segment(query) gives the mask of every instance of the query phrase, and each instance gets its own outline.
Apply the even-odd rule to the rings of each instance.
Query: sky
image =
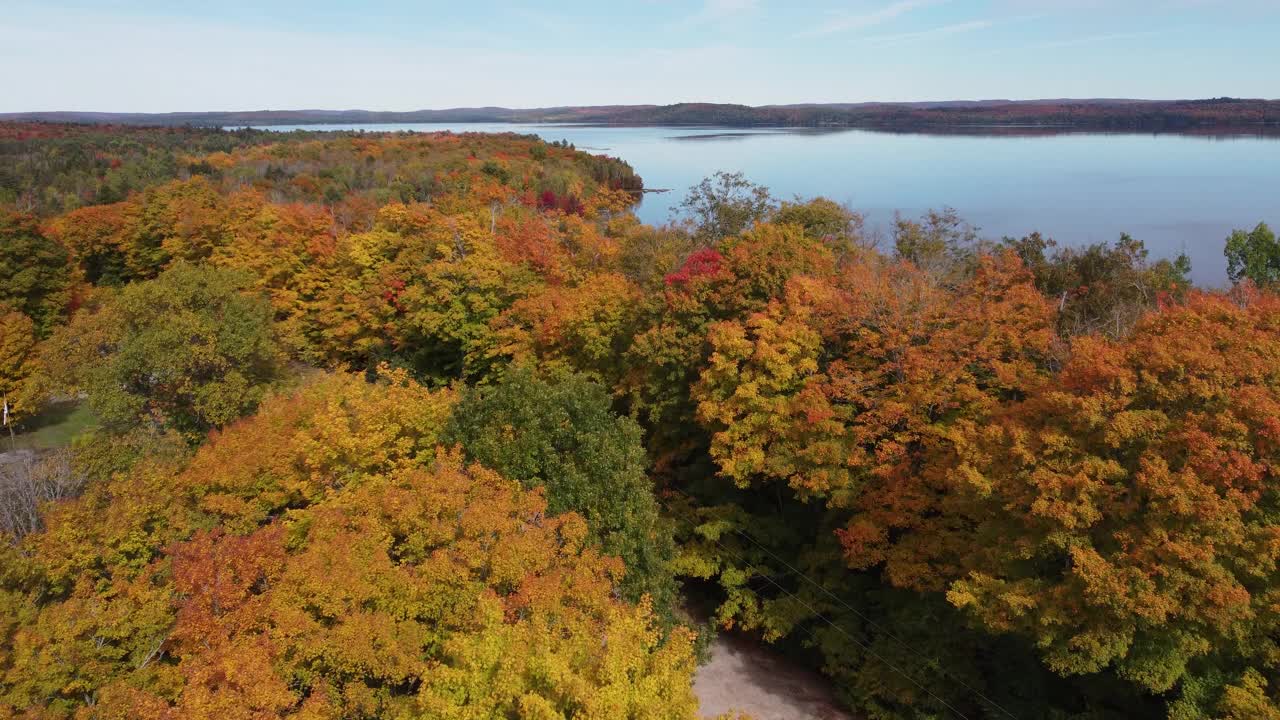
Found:
[[[785,103],[1111,97],[1166,99],[1230,96],[1280,98],[1280,0],[563,0],[555,3],[508,0],[365,0],[219,0],[181,3],[138,0],[0,0],[0,112],[55,110],[134,112],[321,108],[391,110],[485,106],[526,107],[693,102]]]

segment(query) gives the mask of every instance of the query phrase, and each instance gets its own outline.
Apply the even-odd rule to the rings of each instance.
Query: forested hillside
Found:
[[[1139,100],[1071,99],[1013,101],[1005,100],[895,103],[889,102],[840,103],[752,106],[722,103],[694,102],[669,105],[629,105],[516,108],[487,107],[405,111],[329,110],[278,110],[153,113],[35,112],[0,114],[0,121],[91,122],[165,126],[219,126],[311,124],[508,122],[519,123],[597,123],[631,125],[710,125],[799,127],[855,127],[894,130],[941,130],[971,127],[1033,127],[1084,130],[1179,132],[1205,130],[1262,132],[1280,125],[1280,100],[1226,98],[1194,100],[1158,101]]]
[[[1264,224],[1229,238],[1230,290],[1192,288],[1186,258],[1151,259],[1139,239],[1068,249],[1038,235],[987,241],[950,210],[899,218],[883,239],[865,229],[860,215],[825,198],[780,201],[740,176],[721,173],[691,190],[672,225],[643,226],[630,211],[643,182],[627,164],[522,135],[292,133],[0,123],[0,384],[18,440],[39,429],[52,407],[80,401],[96,420],[65,449],[0,454],[0,718],[283,718],[694,718],[699,632],[685,606],[709,607],[715,626],[773,644],[828,674],[852,711],[865,718],[1280,719],[1280,244]]]

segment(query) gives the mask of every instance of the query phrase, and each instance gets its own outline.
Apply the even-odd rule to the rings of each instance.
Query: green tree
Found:
[[[819,197],[807,201],[798,199],[793,202],[783,202],[771,219],[772,223],[797,225],[803,228],[806,236],[820,240],[839,254],[847,253],[857,247],[874,246],[872,239],[867,237],[864,229],[865,219],[862,215],[830,199]]]
[[[721,171],[693,186],[679,205],[677,210],[692,222],[695,236],[706,246],[717,244],[721,239],[735,235],[749,228],[753,224],[766,218],[777,205],[766,187],[752,183],[741,172],[729,173]]]
[[[1233,282],[1238,283],[1245,279],[1250,280],[1260,286],[1269,286],[1280,282],[1280,242],[1266,223],[1260,223],[1250,232],[1238,229],[1233,231],[1226,241],[1225,253],[1228,263],[1228,275]]]
[[[645,472],[646,462],[639,425],[610,411],[610,398],[604,388],[578,375],[565,375],[551,380],[536,377],[531,370],[513,369],[498,385],[472,388],[462,397],[444,434],[444,442],[460,444],[469,458],[529,487],[545,487],[550,513],[576,511],[586,518],[592,535],[606,553],[622,557],[628,571],[620,586],[624,596],[634,600],[647,593],[660,611],[668,611],[675,592],[669,566],[672,550],[670,530],[658,516],[656,500]]]
[[[0,211],[0,304],[7,304],[31,318],[39,336],[46,336],[61,319],[70,299],[71,277],[68,253],[64,247],[41,233],[34,216]]]
[[[1191,284],[1188,277],[1191,267],[1190,260],[1184,253],[1171,260],[1165,259],[1149,262],[1147,249],[1142,241],[1125,234],[1113,245],[1103,242],[1080,248],[1059,248],[1055,241],[1037,232],[1019,239],[1004,238],[1001,243],[1015,252],[1034,276],[1036,287],[1057,307],[1059,332],[1071,336],[1100,332],[1115,338],[1126,334],[1143,314],[1156,307],[1162,296],[1183,297]]]
[[[52,379],[62,379],[87,392],[91,405],[106,426],[119,432],[146,425],[172,428],[192,439],[254,410],[267,388],[282,376],[282,356],[273,333],[270,308],[266,300],[244,293],[250,279],[237,272],[179,264],[150,281],[136,283],[91,305],[52,337],[43,355]]]
[[[896,215],[893,230],[894,248],[897,256],[910,262],[935,277],[948,277],[954,280],[958,279],[957,273],[971,266],[980,244],[977,228],[964,221],[953,208],[945,208],[941,211],[929,210],[918,221]]]

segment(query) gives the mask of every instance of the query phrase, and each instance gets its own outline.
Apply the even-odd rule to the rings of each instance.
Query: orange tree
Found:
[[[718,578],[726,593],[720,616],[779,639],[817,616],[849,616],[843,632],[818,628],[812,636],[834,674],[844,675],[872,648],[929,678],[959,652],[1037,655],[1056,677],[1082,677],[1074,692],[1095,712],[1156,713],[1140,695],[1174,692],[1168,707],[1176,718],[1241,712],[1240,707],[1274,708],[1273,602],[1277,535],[1270,484],[1275,470],[1280,304],[1269,294],[1198,295],[1148,314],[1120,340],[1079,337],[1068,347],[1054,335],[1052,309],[1013,257],[979,257],[972,276],[951,290],[909,265],[847,263],[835,283],[794,277],[784,298],[745,318],[712,325],[710,360],[695,389],[700,421],[712,432],[710,450],[722,478],[738,488],[719,497],[728,504],[685,507],[698,519],[686,537],[683,562],[690,575]],[[910,711],[884,702],[886,685],[921,708],[940,703],[865,658],[863,668],[848,675],[868,711],[889,716]],[[1002,705],[1026,708],[1027,693],[1002,690],[961,672],[953,682],[972,709],[996,710],[971,692],[976,685]],[[944,639],[918,627],[922,616],[971,626]],[[1023,677],[1054,695],[1062,682],[1023,670]],[[825,592],[791,579],[795,571],[819,578]],[[1098,697],[1096,690],[1107,677],[1128,681]],[[761,497],[768,486],[788,492],[775,503]],[[816,539],[794,529],[806,519]],[[859,572],[841,577],[830,562]],[[888,601],[912,608],[905,618]]]
[[[1280,541],[1274,485],[1280,457],[1280,298],[1248,292],[1235,297],[1196,293],[1184,304],[1147,316],[1124,342],[1081,339],[1058,379],[1007,410],[998,421],[975,433],[975,449],[957,468],[981,498],[982,513],[972,515],[974,541],[961,556],[965,572],[952,580],[947,598],[990,631],[1025,634],[1035,642],[1050,667],[1064,674],[1093,673],[1111,665],[1123,677],[1152,692],[1163,692],[1183,683],[1185,713],[1193,701],[1211,704],[1215,696],[1196,685],[1216,680],[1224,703],[1236,702],[1246,688],[1263,698],[1276,691],[1275,600]]]

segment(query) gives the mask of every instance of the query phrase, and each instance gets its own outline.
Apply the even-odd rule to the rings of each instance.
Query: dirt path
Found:
[[[841,709],[835,700],[829,682],[819,674],[796,666],[771,650],[749,639],[730,633],[720,633],[712,644],[710,661],[697,670],[693,689],[699,700],[701,713],[709,718],[731,711],[744,711],[757,720],[853,720],[853,716]]]

